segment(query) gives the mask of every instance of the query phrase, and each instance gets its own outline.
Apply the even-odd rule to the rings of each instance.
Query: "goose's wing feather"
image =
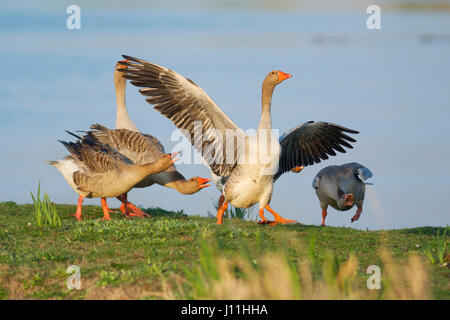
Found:
[[[173,122],[191,142],[196,149],[200,152],[214,173],[221,176],[229,175],[236,164],[238,156],[243,152],[245,133],[232,122],[206,93],[206,92],[191,80],[182,76],[174,71],[138,58],[122,55],[129,62],[118,62],[128,67],[120,71],[125,73],[124,77],[130,80],[131,84],[143,88],[138,91],[146,97],[147,102],[154,105],[154,108]],[[227,132],[237,138],[227,139],[238,147],[229,148],[227,153],[227,143],[225,143]]]
[[[353,162],[343,165],[344,166],[353,169],[354,172],[364,181],[372,177],[373,175],[371,171],[367,168],[360,164],[355,162]]]
[[[159,160],[164,154],[164,148],[157,138],[150,135],[132,131],[125,129],[117,129],[111,130],[99,124],[95,124],[90,127],[93,130],[87,132],[87,136],[98,141],[101,144],[106,145],[116,150],[129,159],[135,164],[143,164]]]
[[[320,184],[320,177],[318,174],[314,179],[312,183],[312,187],[315,189],[318,189]]]
[[[84,136],[82,140],[83,141],[71,142],[60,141],[68,150],[75,161],[79,163],[91,173],[95,174],[108,172],[119,168],[120,164],[126,163],[127,164],[133,164],[130,160],[112,148],[106,145],[103,145],[94,140]]]
[[[82,171],[77,171],[73,173],[73,181],[78,190],[84,192],[90,192],[89,189],[88,185],[89,187],[90,182],[97,180],[98,178],[101,174],[97,174],[91,175],[93,174],[88,174]],[[88,194],[87,196],[88,198],[92,196],[92,194]]]
[[[347,151],[342,147],[353,148],[349,142],[355,142],[357,141],[345,133],[359,134],[359,132],[339,125],[327,122],[319,122],[309,121],[290,130],[282,135],[279,140],[281,147],[281,154],[279,162],[279,169],[274,178],[277,179],[279,176],[297,166],[308,166],[326,159],[330,156],[336,155],[336,151],[344,153]]]

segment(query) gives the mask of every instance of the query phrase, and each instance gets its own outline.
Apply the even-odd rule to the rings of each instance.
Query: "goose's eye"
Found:
[[[276,73],[272,71],[271,74],[274,75]]]

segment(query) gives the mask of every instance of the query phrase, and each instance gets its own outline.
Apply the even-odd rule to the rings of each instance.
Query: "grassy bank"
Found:
[[[217,226],[213,219],[187,216],[180,212],[170,212],[160,209],[149,209],[153,219],[127,219],[118,214],[112,214],[112,221],[101,221],[102,209],[96,206],[84,206],[84,221],[78,222],[68,214],[75,213],[75,205],[55,205],[61,221],[61,227],[37,227],[32,206],[5,202],[0,204],[0,298],[7,299],[134,299],[138,298],[159,299],[188,298],[347,298],[380,299],[409,298],[427,298],[450,299],[450,269],[444,264],[432,260],[429,256],[436,256],[444,229],[431,227],[385,231],[365,231],[343,228],[296,225],[267,227],[250,221],[226,220],[222,226]],[[381,267],[382,290],[368,290],[366,284],[368,276],[366,272],[368,265],[377,265]],[[78,265],[81,270],[81,290],[68,290],[66,284],[66,269],[71,265]]]

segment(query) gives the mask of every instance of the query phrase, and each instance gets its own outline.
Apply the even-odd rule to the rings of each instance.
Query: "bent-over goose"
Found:
[[[106,198],[113,197],[118,197],[127,192],[135,185],[150,174],[156,173],[166,169],[174,163],[173,155],[165,154],[155,161],[150,161],[144,164],[138,165],[134,163],[129,159],[112,148],[97,141],[89,136],[84,136],[81,141],[73,142],[59,141],[66,147],[70,154],[61,160],[55,161],[48,161],[47,163],[56,167],[75,192],[79,194],[78,206],[75,215],[76,219],[81,221],[81,209],[84,198],[101,198],[101,202],[104,213],[103,220],[110,220],[109,209],[106,203]]]
[[[97,140],[101,143],[110,146],[128,158],[134,163],[139,165],[159,159],[164,153],[164,149],[160,142],[154,137],[150,135],[140,133],[125,129],[119,129],[111,130],[99,124],[95,124],[90,127],[95,131],[88,131],[87,135]],[[187,194],[192,194],[210,185],[204,185],[211,180],[195,177],[188,180],[184,179],[176,170],[171,171],[172,181],[166,181],[166,185],[177,189],[180,193]],[[132,188],[141,188],[149,186],[158,181],[158,177],[154,177],[160,174],[159,172],[146,177]],[[165,173],[166,171],[160,173]]]
[[[176,169],[174,164],[166,170],[159,173],[148,176],[132,188],[143,188],[148,187],[156,183],[163,186],[174,189],[182,194],[193,194],[208,186],[207,182],[212,180],[199,177],[195,177],[187,179]],[[114,81],[116,97],[116,120],[115,129],[124,129],[139,133],[140,131],[128,115],[125,95],[126,81],[120,69],[126,69],[126,66],[117,63],[115,67],[114,77]],[[107,135],[103,134],[103,138],[102,142],[108,144],[113,142],[115,148],[120,152],[124,151],[130,156],[132,161],[140,161],[142,157],[140,149],[142,145],[134,145],[124,140],[131,135],[109,130]],[[148,140],[148,146],[145,151],[145,158],[150,159],[156,159],[164,153],[164,148],[158,139],[147,134],[143,134]],[[120,199],[127,201],[127,194],[123,194]],[[120,209],[124,212],[124,207],[123,203]],[[114,132],[114,137],[110,136]],[[126,59],[121,62],[126,62]]]
[[[342,146],[353,148],[348,142],[357,141],[343,133],[358,133],[358,132],[332,123],[311,121],[294,128],[285,134],[279,143],[272,133],[271,118],[271,104],[272,94],[276,85],[292,76],[281,71],[270,71],[262,83],[262,114],[256,136],[247,135],[231,121],[209,96],[193,81],[171,70],[144,60],[124,55],[128,61],[119,63],[128,67],[120,70],[133,85],[143,88],[138,91],[146,97],[146,101],[154,105],[155,109],[174,123],[192,143],[208,164],[214,174],[227,179],[223,188],[224,204],[218,209],[217,223],[222,224],[224,212],[229,204],[239,208],[247,208],[259,202],[259,215],[263,224],[289,223],[296,221],[282,218],[269,205],[272,195],[274,179],[297,166],[305,166],[317,163],[331,155],[336,155],[334,150],[345,152]],[[264,208],[275,216],[275,222],[269,222],[264,215]]]
[[[356,162],[344,164],[339,166],[335,165],[326,167],[319,172],[314,179],[312,185],[320,201],[320,205],[322,209],[322,226],[325,226],[325,219],[327,215],[327,210],[328,204],[338,211],[346,211],[350,209],[355,205],[357,206],[356,214],[351,218],[351,222],[358,220],[361,215],[365,192],[365,183],[363,182],[372,176],[372,172],[367,168]]]

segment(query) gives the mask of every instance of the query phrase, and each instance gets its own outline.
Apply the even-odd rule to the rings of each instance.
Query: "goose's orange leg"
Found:
[[[110,213],[115,213],[116,211],[109,208],[109,205],[108,207],[107,203],[105,199],[105,206],[109,214]]]
[[[265,208],[266,209],[275,217],[275,221],[278,223],[286,224],[289,223],[295,223],[298,221],[294,220],[288,219],[283,218],[272,209],[271,209],[269,205],[266,205]]]
[[[327,209],[322,209],[322,222],[321,226],[325,226],[325,219],[327,215]]]
[[[258,223],[263,224],[267,224],[268,222],[269,221],[265,218],[264,213],[264,208],[260,208],[258,214],[259,212],[259,215],[261,219],[261,221],[258,221]]]
[[[81,218],[82,212],[82,205],[84,198],[83,196],[79,195],[77,207],[76,212],[74,215],[78,221],[80,221],[83,219]]]
[[[104,216],[103,216],[102,220],[110,220],[110,217],[107,204],[106,203],[106,198],[101,198],[101,203],[103,211]]]
[[[221,208],[223,204],[225,199],[223,194],[222,194],[219,199],[218,206],[218,208]]]
[[[131,212],[126,213],[130,216],[143,217],[149,217],[151,216],[140,209],[130,202],[129,201],[126,205],[125,204],[126,208],[131,210]]]
[[[142,217],[150,217],[150,215],[144,212],[133,204],[131,202],[127,201],[127,194],[123,194],[116,198],[119,200],[123,203],[125,210],[125,215],[131,216]],[[122,211],[122,206],[121,209]]]
[[[264,224],[270,225],[274,225],[278,223],[275,221],[271,221],[266,219],[264,215],[264,208],[260,208],[259,211],[259,215],[261,219],[262,220],[257,222],[260,224],[266,225]]]
[[[220,207],[219,207],[216,218],[217,218],[217,224],[220,225],[223,223],[223,217],[224,213],[228,206],[228,204],[227,202],[223,202],[223,205]]]
[[[121,211],[122,215],[126,215],[126,208],[125,203],[128,202],[127,199],[127,193],[125,193],[116,198],[121,201],[121,205],[119,209]]]
[[[119,209],[120,209],[120,210],[122,214],[122,215],[126,215],[126,210],[125,205],[126,204],[122,203]]]
[[[357,221],[359,218],[362,212],[362,207],[357,207],[357,210],[355,215],[351,218],[351,222]]]
[[[116,198],[122,202],[120,208],[119,208],[122,214],[122,215],[126,215],[126,208],[125,203],[128,202],[127,199],[127,193],[126,193]]]

